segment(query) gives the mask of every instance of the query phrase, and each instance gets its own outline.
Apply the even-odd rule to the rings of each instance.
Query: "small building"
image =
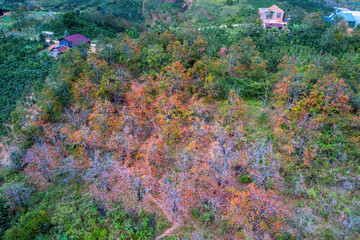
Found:
[[[63,53],[71,47],[65,46],[59,46],[54,48],[51,51],[51,55],[55,58],[56,58],[61,54]]]
[[[277,6],[275,5],[272,6],[268,8],[259,8],[259,13],[260,19],[263,23],[265,28],[274,27],[281,29],[286,25],[285,19],[285,15],[284,11]]]
[[[73,47],[77,45],[80,45],[86,43],[91,44],[91,40],[80,34],[76,34],[74,35],[73,35],[65,37],[58,42],[60,42],[60,46],[67,46],[72,48]]]
[[[54,32],[48,31],[42,31],[42,34],[46,37],[44,38],[49,38],[54,37]]]
[[[360,25],[360,11],[352,11],[346,8],[335,8],[335,13],[331,14],[333,15],[327,16],[326,15],[325,20],[333,24],[339,23],[340,22],[345,22],[349,29],[353,29]]]
[[[51,51],[51,55],[56,58],[57,57],[61,54],[63,53],[70,48],[83,44],[89,44],[91,47],[91,40],[80,34],[77,34],[69,36],[63,38],[59,40],[59,44],[55,44],[47,49]]]

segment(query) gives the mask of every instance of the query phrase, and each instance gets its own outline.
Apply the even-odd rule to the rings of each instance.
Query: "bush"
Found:
[[[6,203],[4,199],[0,198],[0,239],[2,239],[2,237],[5,232],[10,226],[8,214],[6,206]]]
[[[197,220],[199,218],[200,214],[199,210],[196,208],[195,208],[191,210],[191,215],[194,220]]]
[[[23,165],[21,161],[22,157],[22,154],[20,150],[19,149],[15,149],[10,152],[11,169],[14,171],[19,171],[23,170]]]
[[[336,240],[337,238],[333,231],[330,229],[326,229],[328,230],[325,230],[322,234],[323,239],[330,240]]]
[[[240,182],[243,183],[250,183],[252,181],[251,178],[247,177],[249,176],[241,175],[240,178]]]
[[[277,235],[276,239],[279,240],[295,240],[296,238],[293,233],[292,235],[291,233],[286,232],[284,233],[280,233],[282,234]]]
[[[43,233],[46,233],[50,226],[49,224],[47,215],[45,211],[32,211],[21,217],[19,223],[15,225],[15,226],[7,230],[4,237],[4,240],[31,240],[35,239],[36,235]]]
[[[316,199],[317,197],[318,190],[317,192],[314,188],[310,188],[308,191],[308,196],[313,199]]]
[[[26,208],[27,208],[29,203],[29,199],[33,192],[33,189],[27,187],[24,183],[20,182],[21,183],[17,182],[15,183],[11,183],[7,184],[1,189],[3,194],[5,196],[7,209],[10,211],[17,212],[24,212]]]

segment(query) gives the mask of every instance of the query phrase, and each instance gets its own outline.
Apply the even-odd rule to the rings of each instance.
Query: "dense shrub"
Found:
[[[64,15],[56,17],[56,18],[42,25],[41,28],[43,30],[53,31],[57,37],[63,37],[66,33],[70,35],[80,33],[85,36],[91,39],[96,38],[102,35],[103,36],[115,37],[116,31],[110,28],[104,27],[100,27],[96,24],[90,21],[87,21],[78,17],[71,11],[64,14]]]
[[[21,217],[19,223],[14,226],[6,231],[4,238],[6,240],[30,240],[35,239],[36,235],[40,234],[41,233],[46,233],[49,228],[49,222],[46,211],[32,211]]]
[[[6,230],[10,227],[10,218],[9,218],[7,209],[6,205],[6,201],[4,199],[0,198],[0,239],[1,239]]]

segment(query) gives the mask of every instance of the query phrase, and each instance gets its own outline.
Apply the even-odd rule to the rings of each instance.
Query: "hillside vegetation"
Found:
[[[360,234],[360,149],[359,143],[360,133],[360,32],[357,28],[350,35],[345,24],[331,25],[322,19],[331,9],[318,1],[242,1],[199,0],[187,9],[182,1],[154,3],[144,2],[147,12],[141,11],[142,17],[130,20],[122,13],[127,12],[121,1],[80,1],[74,2],[41,1],[37,7],[47,11],[60,11],[48,19],[18,21],[35,8],[25,4],[13,18],[15,25],[0,37],[0,47],[4,53],[0,68],[7,69],[2,104],[8,106],[2,121],[8,126],[4,142],[10,149],[10,162],[0,170],[0,238],[7,240],[22,239],[272,239],[284,240],[307,239],[357,239]],[[11,36],[18,32],[24,33],[37,28],[53,30],[58,37],[78,32],[92,38],[97,47],[94,53],[84,45],[70,49],[56,59],[49,59],[46,51],[40,51],[45,44],[41,35],[35,40]],[[268,7],[274,3],[292,13],[292,20],[284,30],[266,29],[256,17],[257,7]],[[85,12],[100,12],[103,17],[112,5],[114,18],[125,24],[120,29],[117,21],[97,22],[95,16],[87,18]],[[139,1],[132,1],[134,7],[140,7]],[[239,27],[230,27],[235,23],[245,23]]]
[[[34,90],[38,89],[38,88],[46,78],[48,69],[51,67],[52,59],[48,56],[39,53],[37,52],[43,48],[43,44],[36,41],[32,41],[24,39],[20,39],[15,37],[0,37],[0,52],[2,53],[0,56],[0,69],[1,75],[0,82],[1,86],[0,91],[0,109],[1,113],[0,118],[0,135],[8,134],[7,130],[3,124],[8,122],[11,113],[14,109],[18,101],[24,101],[24,94],[30,94]]]

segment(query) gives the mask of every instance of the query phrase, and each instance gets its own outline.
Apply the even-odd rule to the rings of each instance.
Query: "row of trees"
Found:
[[[0,52],[1,50],[0,62],[1,80],[0,78],[1,87],[0,91],[1,95],[0,100],[0,135],[8,134],[4,124],[9,124],[9,119],[11,112],[15,109],[17,101],[23,99],[24,95],[29,94],[32,86],[40,88],[43,80],[46,78],[47,72],[50,68],[52,63],[50,57],[42,54],[38,54],[38,51],[43,48],[42,43],[37,42],[15,37],[9,37],[5,38],[0,36]],[[28,76],[25,79],[24,76]]]

